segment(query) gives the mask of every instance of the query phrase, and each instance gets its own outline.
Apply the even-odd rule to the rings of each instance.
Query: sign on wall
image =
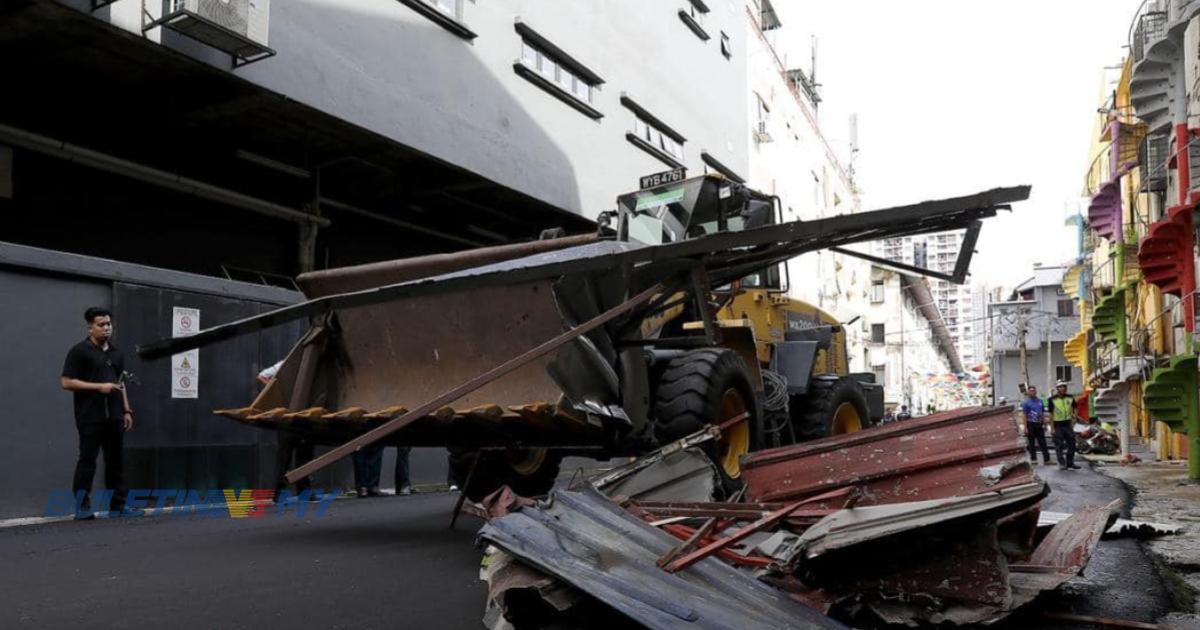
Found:
[[[194,349],[185,352],[173,355],[171,361],[171,398],[193,399],[198,398],[199,349]],[[172,337],[184,337],[196,334],[200,328],[200,309],[181,307],[173,307]]]

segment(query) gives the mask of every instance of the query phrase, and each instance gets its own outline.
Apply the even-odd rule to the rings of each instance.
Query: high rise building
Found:
[[[976,365],[986,360],[984,287],[973,283],[960,285],[944,280],[930,279],[932,297],[943,317],[964,366]],[[942,273],[952,273],[962,246],[964,232],[950,232],[886,239],[874,245],[878,256],[901,263],[922,267]]]

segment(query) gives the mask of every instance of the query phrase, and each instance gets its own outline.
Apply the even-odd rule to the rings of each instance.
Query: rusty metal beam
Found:
[[[619,305],[576,327],[571,329],[476,377],[439,395],[409,412],[350,441],[287,473],[286,479],[292,483],[337,461],[385,437],[440,408],[551,352],[645,302],[664,289],[663,283],[654,285]]]
[[[751,508],[739,509],[733,506],[726,508],[665,507],[653,507],[635,503],[639,507],[656,516],[666,518],[672,517],[717,518],[736,520],[753,520],[768,514],[772,510],[766,510]],[[827,516],[839,510],[832,509],[816,509],[793,511],[788,520],[806,519],[814,520]],[[779,509],[778,506],[772,509]]]
[[[668,564],[663,570],[674,573],[687,567],[759,531],[775,525],[786,518],[805,504],[836,498],[840,496],[852,497],[854,489],[850,487],[837,490],[813,497],[794,502],[781,509],[771,513],[748,525],[739,529],[729,536],[713,542]]]
[[[665,571],[673,573],[682,570],[711,555],[757,532],[772,526],[785,519],[792,512],[803,505],[806,501],[798,501],[763,517],[756,521],[739,529],[729,536],[715,541],[672,562],[663,567]]]
[[[320,356],[324,348],[325,336],[323,327],[317,327],[308,337],[305,342],[298,375],[291,395],[289,409],[298,410],[308,407],[308,403],[311,396],[311,391]]]
[[[716,515],[709,518],[684,541],[659,558],[656,564],[660,567],[665,567],[681,555],[689,551],[713,531],[720,520]],[[740,501],[745,492],[744,487],[736,492],[730,499],[731,504]]]
[[[715,321],[715,314],[710,304],[709,299],[711,294],[707,274],[702,266],[696,266],[692,271],[690,278],[697,310],[703,323],[704,337],[708,345],[718,345],[721,341],[721,333]]]

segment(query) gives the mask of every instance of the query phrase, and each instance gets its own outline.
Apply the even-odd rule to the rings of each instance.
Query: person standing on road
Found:
[[[1050,413],[1054,431],[1056,456],[1060,469],[1064,470],[1081,468],[1073,462],[1076,450],[1076,438],[1074,430],[1074,424],[1078,417],[1076,399],[1067,393],[1068,384],[1061,381],[1056,384],[1056,393],[1047,400],[1047,408]]]
[[[1029,387],[1026,392],[1028,396],[1022,404],[1021,409],[1024,417],[1028,451],[1032,462],[1037,463],[1037,448],[1040,444],[1040,449],[1043,454],[1043,465],[1050,465],[1050,456],[1045,434],[1045,428],[1043,422],[1046,406],[1038,396],[1036,387]]]
[[[355,482],[358,497],[381,496],[379,488],[381,477],[384,446],[374,443],[355,452],[353,457]],[[412,447],[400,446],[397,450],[397,457],[395,463],[395,495],[409,495],[413,493],[410,477],[409,459]]]
[[[60,382],[63,389],[72,392],[75,421],[79,440],[79,453],[72,486],[77,500],[75,519],[80,520],[94,520],[90,494],[95,473],[97,456],[103,451],[105,488],[112,493],[109,514],[125,514],[125,489],[123,473],[123,433],[133,427],[133,414],[122,380],[124,373],[123,355],[110,341],[113,329],[111,313],[105,308],[91,307],[84,312],[88,337],[71,348],[65,359]]]

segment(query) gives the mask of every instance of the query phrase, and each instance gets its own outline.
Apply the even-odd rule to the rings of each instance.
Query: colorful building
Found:
[[[1196,257],[1195,213],[1200,191],[1200,0],[1157,0],[1144,3],[1131,26],[1130,53],[1111,93],[1106,95],[1098,117],[1085,184],[1086,210],[1080,217],[1080,257],[1063,282],[1080,303],[1081,331],[1067,343],[1067,357],[1087,375],[1087,394],[1091,400],[1092,415],[1120,427],[1125,452],[1158,459],[1188,459],[1190,477],[1200,480],[1200,413],[1195,335]]]

